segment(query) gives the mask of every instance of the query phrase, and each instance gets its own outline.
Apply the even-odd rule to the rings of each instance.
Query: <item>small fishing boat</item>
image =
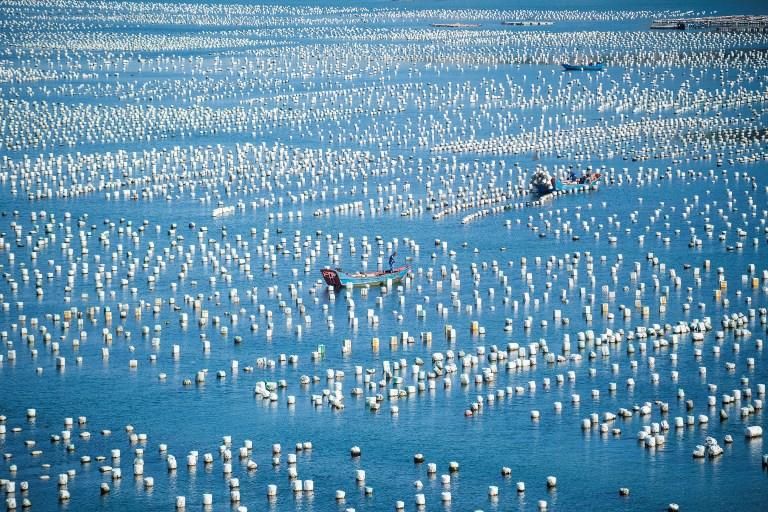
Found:
[[[585,190],[592,190],[598,187],[601,175],[597,172],[588,172],[579,177],[572,175],[565,179],[550,175],[545,169],[538,169],[531,178],[530,183],[532,191],[537,195],[541,196],[555,192],[571,192]]]
[[[574,64],[562,63],[564,70],[569,71],[602,71],[604,68],[603,63],[599,62],[593,62],[586,64]]]
[[[410,269],[408,265],[395,268],[391,271],[384,271],[362,272],[348,273],[339,268],[334,269],[326,268],[321,270],[322,275],[326,283],[337,288],[345,287],[350,285],[355,287],[366,286],[379,286],[385,284],[390,280],[394,283],[402,280],[407,274]]]

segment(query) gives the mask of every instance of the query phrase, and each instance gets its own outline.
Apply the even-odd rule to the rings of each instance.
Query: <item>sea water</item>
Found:
[[[757,385],[768,380],[764,355],[766,287],[765,33],[648,32],[653,18],[765,11],[760,3],[657,2],[625,7],[601,2],[516,5],[500,2],[400,2],[293,4],[246,8],[233,4],[97,3],[61,1],[45,5],[8,2],[0,7],[2,134],[0,173],[1,354],[0,415],[5,415],[0,478],[14,482],[17,507],[27,497],[35,510],[174,510],[176,496],[185,496],[188,510],[202,509],[203,493],[213,494],[213,510],[230,510],[229,477],[240,481],[240,503],[250,510],[393,510],[398,499],[414,511],[416,494],[424,494],[427,510],[534,510],[543,499],[551,510],[661,510],[676,502],[683,510],[762,509],[766,488],[762,440],[743,437],[746,425],[767,426],[762,408],[739,414],[760,399]],[[522,188],[535,168],[602,172],[600,189],[539,203]],[[329,291],[320,278],[321,267],[382,271],[395,248],[399,262],[413,268],[407,281],[382,289]],[[653,412],[582,428],[582,419],[648,403]],[[453,352],[457,371],[434,377],[434,390],[427,387],[435,353]],[[559,64],[589,57],[606,62],[604,73],[565,73]],[[664,445],[645,449],[636,433],[666,419]],[[314,493],[292,493],[287,453],[296,453],[298,478],[314,481]],[[671,327],[707,317],[713,326],[701,342]],[[691,452],[711,435],[725,450],[717,459],[694,459]],[[512,369],[488,359],[493,347],[513,360],[535,358],[535,365]],[[610,332],[625,335],[617,343],[578,342],[579,334]],[[273,401],[253,394],[257,383],[282,381]],[[223,474],[222,437],[232,438],[232,474]],[[66,486],[71,499],[59,501],[57,474],[76,470]],[[722,328],[722,317],[742,313],[746,319],[739,330]],[[670,328],[645,338],[626,338],[656,324]],[[511,20],[552,22],[527,28],[501,25]],[[696,424],[675,429],[674,419],[691,415]],[[477,366],[463,367],[459,354],[477,355]],[[136,458],[144,459],[144,478],[132,475]],[[122,468],[123,479],[113,480],[103,465]],[[459,146],[474,141],[489,141],[487,151]],[[329,406],[338,383],[344,408]],[[245,440],[254,442],[247,459],[237,455]],[[384,377],[385,362],[408,365]],[[190,450],[201,454],[195,468],[185,465]],[[211,216],[218,206],[236,208],[222,217]],[[167,453],[179,460],[176,471],[167,470]],[[373,412],[365,400],[379,396],[381,407]],[[130,440],[127,424],[148,440]],[[274,443],[283,447],[279,463],[273,464]],[[543,349],[566,359],[548,363]],[[277,497],[268,500],[267,485],[278,485]],[[365,484],[354,481],[357,469],[365,469]],[[722,403],[740,389],[741,401]],[[477,193],[494,203],[472,203]],[[424,379],[411,371],[420,360]],[[485,369],[494,379],[477,384]]]

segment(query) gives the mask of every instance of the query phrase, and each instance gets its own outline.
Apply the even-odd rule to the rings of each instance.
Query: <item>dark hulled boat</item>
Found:
[[[569,71],[602,71],[604,68],[603,63],[597,62],[585,64],[576,64],[562,63],[564,70]]]

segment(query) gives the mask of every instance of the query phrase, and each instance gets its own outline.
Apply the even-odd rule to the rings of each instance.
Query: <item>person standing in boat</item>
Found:
[[[389,258],[389,271],[391,274],[394,270],[394,266],[396,261],[397,252],[393,251]]]

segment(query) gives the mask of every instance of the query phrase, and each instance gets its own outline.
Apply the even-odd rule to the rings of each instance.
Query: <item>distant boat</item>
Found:
[[[655,30],[686,30],[686,24],[684,21],[670,20],[669,21],[663,20],[656,20],[651,24],[650,29]]]
[[[481,26],[480,24],[468,23],[432,23],[431,26],[437,28],[476,28]]]
[[[337,288],[345,287],[350,285],[355,287],[366,286],[379,286],[385,284],[390,280],[394,283],[402,280],[407,274],[411,266],[402,266],[393,269],[392,271],[382,271],[364,272],[348,273],[339,268],[335,269],[326,268],[321,270],[322,275],[326,283]]]
[[[535,21],[537,20],[530,21],[522,20],[520,21],[516,20],[514,21],[504,21],[500,24],[507,26],[550,26],[554,25],[554,22],[548,21]]]
[[[603,63],[599,62],[592,62],[594,63],[582,64],[574,64],[562,63],[564,70],[569,71],[602,71],[604,68]]]
[[[561,179],[552,175],[540,168],[532,177],[530,181],[531,188],[534,193],[541,196],[555,192],[567,192],[591,190],[595,189],[599,186],[600,173],[594,172],[590,172],[578,178]]]

